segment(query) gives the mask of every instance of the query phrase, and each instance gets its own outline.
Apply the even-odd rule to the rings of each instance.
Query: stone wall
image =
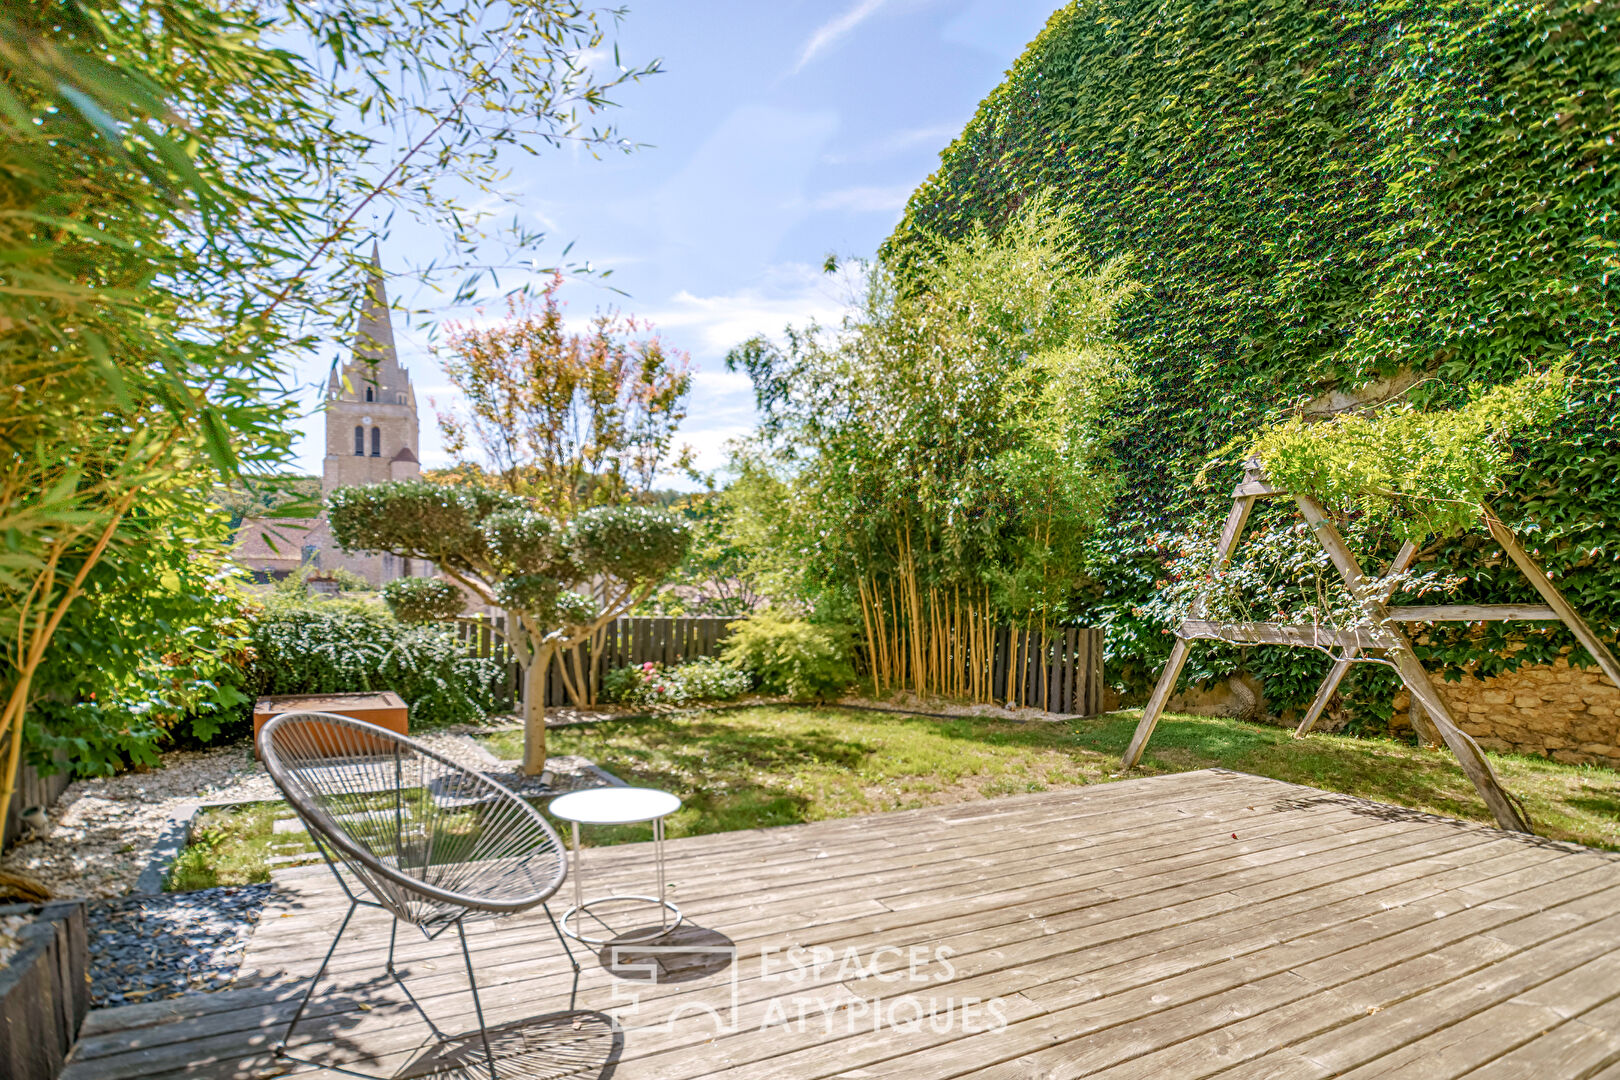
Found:
[[[1546,756],[1561,762],[1620,768],[1620,691],[1596,669],[1572,669],[1562,657],[1553,665],[1526,665],[1514,671],[1480,680],[1469,673],[1459,682],[1440,682],[1440,689],[1460,727],[1487,749]],[[1393,727],[1410,727],[1408,694],[1402,689],[1393,700],[1396,711]]]

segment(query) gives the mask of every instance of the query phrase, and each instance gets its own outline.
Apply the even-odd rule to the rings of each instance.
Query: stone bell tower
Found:
[[[325,401],[326,453],[323,465],[323,495],[341,486],[373,483],[419,476],[419,426],[415,394],[408,374],[398,361],[378,249],[375,245],[351,358],[332,374]]]

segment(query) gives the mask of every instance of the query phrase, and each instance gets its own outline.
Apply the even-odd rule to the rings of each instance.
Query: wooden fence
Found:
[[[17,776],[17,786],[5,815],[0,850],[8,849],[22,830],[21,815],[27,808],[37,806],[50,808],[60,796],[72,780],[70,773],[61,771],[43,778],[34,767],[24,762],[19,764]]]
[[[1102,712],[1104,690],[1103,633],[1100,628],[1057,628],[1049,635],[1019,633],[1015,642],[1007,627],[996,631],[991,698],[998,702],[1012,701],[1058,713],[1092,715]],[[599,655],[584,647],[581,660],[595,666],[597,680],[610,669],[651,662],[669,665],[716,654],[734,617],[659,618],[632,617],[615,620],[608,629]],[[478,655],[509,659],[509,652],[488,626],[462,625],[462,639],[472,644]],[[497,692],[514,708],[523,701],[521,672],[516,664],[509,664]],[[570,701],[558,661],[554,661],[546,686],[546,707],[568,705]]]
[[[1019,633],[1015,643],[1008,627],[996,630],[992,667],[991,700],[1002,703],[1010,701],[1033,708],[1064,714],[1093,715],[1103,712],[1104,677],[1103,666],[1103,631],[1099,628],[1058,627],[1049,634]]]
[[[593,652],[588,644],[580,646],[582,667],[599,681],[608,670],[650,662],[670,665],[717,654],[719,643],[728,635],[727,626],[737,620],[734,616],[718,617],[629,617],[616,620],[607,626],[600,652]],[[510,653],[490,627],[462,623],[461,638],[471,644],[478,655],[510,660]],[[548,673],[545,705],[549,707],[571,704],[558,658]],[[514,708],[524,700],[520,668],[512,662],[499,692]],[[497,617],[494,629],[501,630],[505,621]]]

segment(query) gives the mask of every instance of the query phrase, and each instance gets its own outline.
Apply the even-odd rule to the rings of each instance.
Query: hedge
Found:
[[[1325,393],[1418,374],[1408,397],[1427,407],[1455,405],[1466,383],[1496,384],[1562,359],[1584,380],[1561,423],[1517,446],[1523,467],[1497,506],[1606,638],[1620,622],[1620,385],[1615,356],[1620,270],[1616,218],[1620,5],[1393,0],[1326,4],[1297,0],[1079,0],[1056,13],[916,192],[882,256],[903,272],[930,235],[959,236],[976,219],[995,227],[1035,192],[1049,188],[1075,215],[1093,259],[1131,254],[1144,289],[1121,323],[1144,377],[1130,404],[1135,426],[1117,447],[1127,491],[1110,524],[1094,612],[1108,620],[1111,670],[1136,691],[1154,675],[1171,638],[1133,608],[1152,592],[1160,560],[1152,536],[1223,512],[1235,466],[1201,489],[1192,478],[1226,441]],[[1553,655],[1574,643],[1565,631],[1520,626],[1433,633],[1428,658],[1449,671],[1474,660],[1484,673]],[[1244,667],[1266,677],[1273,706],[1307,698],[1326,659],[1306,652],[1201,650],[1204,678]],[[1437,557],[1468,569],[1465,601],[1532,598],[1482,533],[1447,544]],[[1360,692],[1386,709],[1389,683],[1371,675]]]

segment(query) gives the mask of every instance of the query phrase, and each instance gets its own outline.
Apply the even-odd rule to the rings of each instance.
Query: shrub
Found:
[[[299,603],[276,599],[253,621],[252,642],[256,655],[249,673],[253,694],[309,694],[393,690],[410,705],[413,724],[426,725],[479,721],[500,706],[498,689],[504,681],[501,666],[495,659],[475,657],[450,631],[433,627],[406,627],[375,605],[339,600]]]
[[[465,598],[460,589],[445,579],[408,577],[388,582],[383,588],[383,597],[390,610],[400,622],[421,623],[454,619],[465,610]]]
[[[837,694],[855,680],[850,657],[851,632],[847,627],[817,624],[786,618],[766,610],[730,625],[732,633],[721,646],[724,660],[750,674],[759,688],[766,693],[822,700]]]
[[[181,742],[208,742],[243,719],[247,694],[251,608],[213,556],[191,550],[195,542],[178,530],[147,542],[147,560],[101,563],[86,579],[84,600],[71,610],[56,632],[48,656],[37,672],[41,686],[50,688],[33,703],[27,728],[30,760],[48,772],[68,761],[77,775],[111,774],[133,764],[156,765],[160,751]]]
[[[681,665],[669,667],[652,662],[612,670],[604,677],[603,696],[606,701],[632,705],[685,705],[700,701],[722,701],[736,698],[749,690],[750,680],[747,674],[716,658],[703,658]]]

